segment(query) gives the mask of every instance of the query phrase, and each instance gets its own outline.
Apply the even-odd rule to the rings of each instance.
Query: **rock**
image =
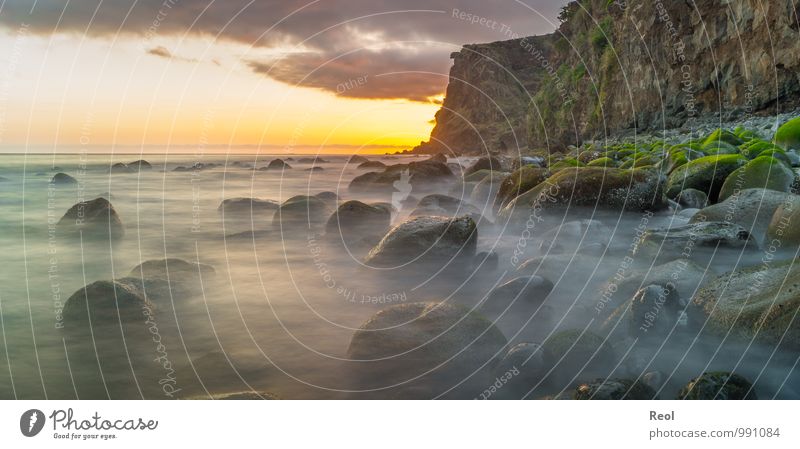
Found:
[[[650,229],[644,232],[635,245],[634,254],[638,255],[644,252],[648,252],[664,258],[672,257],[677,258],[697,247],[718,247],[738,249],[751,244],[755,249],[757,242],[745,228],[734,223],[720,222],[699,221],[690,224],[668,228]]]
[[[741,191],[722,202],[702,209],[691,218],[690,223],[697,223],[705,221],[728,222],[741,226],[748,231],[759,245],[763,244],[765,235],[775,212],[785,201],[788,194],[766,189],[747,189]]]
[[[229,198],[222,201],[217,210],[225,215],[254,215],[268,212],[273,213],[279,206],[277,202],[270,200],[266,200],[255,198],[248,198],[239,197],[235,198]]]
[[[475,185],[470,195],[470,202],[484,210],[491,211],[496,196],[503,178],[488,176]]]
[[[774,137],[774,143],[785,150],[800,150],[800,117],[798,117],[788,121],[779,127]]]
[[[150,170],[153,168],[151,164],[147,161],[142,159],[143,160],[138,160],[130,163],[128,164],[127,165],[137,171],[141,171]]]
[[[681,301],[679,296],[672,283],[661,285],[651,284],[639,290],[628,303],[622,303],[606,322],[604,326],[608,331],[616,326],[632,337],[662,339],[672,331],[685,306]]]
[[[683,209],[678,212],[677,216],[685,219],[690,220],[700,211],[700,209],[692,208],[686,208],[688,209]]]
[[[783,203],[779,205],[770,219],[767,229],[766,240],[770,247],[777,246],[782,250],[795,251],[800,244],[800,202],[800,196],[794,195],[787,195]]]
[[[465,170],[464,176],[467,176],[480,170],[502,170],[502,166],[501,162],[497,159],[493,157],[482,157]]]
[[[683,190],[691,188],[705,192],[712,203],[717,202],[720,191],[727,177],[737,169],[746,164],[747,160],[739,154],[725,154],[704,157],[690,161],[674,170],[668,177],[666,187],[666,193],[669,198],[674,198]]]
[[[283,170],[293,168],[289,164],[280,159],[274,159],[265,167],[263,167],[259,170]]]
[[[744,189],[757,188],[773,190],[781,192],[789,192],[796,179],[796,175],[792,169],[785,163],[773,157],[767,156],[761,156],[752,160],[742,167],[738,168],[727,177],[719,193],[719,200],[721,201]]]
[[[518,196],[530,190],[546,180],[549,175],[548,170],[534,166],[528,165],[520,168],[513,172],[506,178],[502,181],[495,199],[495,204],[499,207],[503,207]]]
[[[214,396],[213,399],[220,400],[279,400],[280,398],[276,395],[270,392],[264,391],[245,391],[243,392],[229,393],[221,395]]]
[[[112,204],[102,197],[73,205],[58,222],[58,229],[73,236],[82,233],[84,238],[107,238],[111,240],[117,240],[123,237],[125,232],[123,224]]]
[[[463,177],[464,183],[477,183],[483,180],[488,177],[500,178],[504,177],[508,174],[500,171],[486,170],[485,168],[484,170],[480,170]]]
[[[591,382],[580,384],[575,390],[572,397],[577,400],[650,400],[658,398],[655,390],[643,382],[626,379],[597,379]]]
[[[540,345],[535,343],[523,342],[513,346],[498,363],[494,371],[495,377],[508,376],[508,372],[513,374],[501,392],[505,394],[507,389],[511,391],[501,397],[512,399],[521,399],[529,393],[542,379],[547,371],[543,362],[543,352]]]
[[[324,168],[322,167],[315,166],[313,167],[304,169],[304,171],[315,172],[319,172],[324,171]]]
[[[393,191],[394,186],[400,191],[405,186],[421,186],[453,181],[453,172],[444,164],[427,160],[418,162],[412,162],[408,164],[399,164],[387,166],[383,172],[369,172],[356,177],[350,182],[349,189],[355,191],[365,191],[369,192],[382,191]],[[395,185],[396,181],[402,185]]]
[[[572,330],[565,330],[553,334],[542,344],[543,358],[543,363],[549,370],[552,366],[553,372],[549,375],[554,378],[557,386],[563,387],[577,374],[598,376],[609,373],[602,368],[611,362],[613,351],[603,343],[603,339],[590,331]]]
[[[410,382],[417,376],[424,375],[423,384],[439,384],[447,388],[453,387],[454,379],[465,380],[495,359],[507,343],[506,338],[489,320],[463,306],[449,303],[421,302],[395,305],[384,309],[375,314],[354,333],[347,351],[347,357],[351,360],[362,361],[354,365],[362,389],[389,386],[399,382]]]
[[[346,163],[349,164],[360,164],[368,161],[370,160],[365,157],[360,155],[353,155],[348,158],[348,159]]]
[[[377,161],[367,161],[362,163],[357,166],[358,169],[382,169],[386,167],[386,166],[383,162]]]
[[[487,272],[493,272],[497,270],[499,261],[499,257],[497,253],[493,251],[489,252],[483,251],[476,254],[473,265],[477,269]]]
[[[167,280],[171,282],[194,282],[214,276],[216,273],[215,269],[210,265],[192,262],[177,258],[169,258],[165,259],[158,259],[145,261],[132,269],[129,275],[133,277],[138,277],[144,279],[154,279]]]
[[[327,205],[335,207],[337,206],[339,199],[339,195],[334,192],[328,191],[324,191],[316,194],[314,196],[319,199],[326,203]]]
[[[352,200],[341,204],[328,220],[326,226],[326,232],[328,236],[340,239],[346,244],[353,244],[359,242],[364,242],[373,245],[384,235],[390,226],[391,218],[391,212],[384,207],[371,206],[356,200]]]
[[[794,316],[800,305],[800,266],[790,261],[781,263],[762,264],[733,271],[712,279],[694,295],[692,302],[707,318],[708,326],[717,333],[739,337],[744,341],[755,341],[773,345],[780,343],[785,348],[800,349],[800,321]]]
[[[312,157],[314,158],[304,157],[306,158],[301,158],[297,160],[298,163],[305,164],[313,164],[328,163],[329,161],[319,157]]]
[[[181,166],[177,167],[172,170],[175,172],[201,171],[217,168],[220,164],[212,163],[205,163],[197,162],[189,167]]]
[[[304,230],[324,223],[328,218],[330,213],[328,205],[322,200],[316,197],[301,195],[297,195],[287,200],[277,208],[273,216],[273,226],[280,227],[283,232],[290,232]]]
[[[494,312],[501,312],[508,307],[513,307],[513,304],[525,304],[538,306],[543,302],[553,289],[553,283],[541,276],[533,275],[515,278],[493,289],[481,307],[486,310],[490,310]]]
[[[534,257],[524,261],[517,267],[517,275],[538,275],[548,279],[555,280],[556,284],[561,279],[568,279],[573,276],[584,274],[588,265],[594,265],[600,269],[609,268],[601,263],[601,258],[589,255],[578,258],[571,254],[554,254]],[[511,261],[514,265],[518,262],[515,256]]]
[[[433,155],[427,160],[443,163],[446,164],[447,162],[447,156],[443,153],[438,153]]]
[[[447,195],[437,194],[433,194],[423,197],[417,204],[417,208],[409,215],[414,216],[423,216],[427,215],[440,216],[452,216],[470,214],[480,214],[480,211],[475,207],[456,198]]]
[[[50,182],[54,184],[76,184],[77,180],[71,176],[65,173],[59,172],[52,177]]]
[[[133,173],[137,171],[123,163],[119,162],[113,164],[110,169],[111,174],[112,173]]]
[[[542,234],[540,248],[540,252],[547,254],[554,254],[573,253],[582,248],[587,248],[591,247],[600,249],[600,254],[608,246],[613,231],[597,220],[585,219],[567,222]]]
[[[155,307],[134,284],[121,280],[119,281],[96,281],[80,289],[70,296],[64,304],[63,313],[65,324],[71,328],[82,330],[91,322],[92,327],[103,326],[119,326],[121,321],[122,325],[144,323],[146,315],[143,314],[143,309]]]
[[[609,208],[614,210],[635,211],[663,210],[667,204],[663,196],[660,175],[655,171],[643,169],[629,170],[592,167],[579,167],[573,169],[561,170],[529,191],[517,197],[506,205],[499,214],[500,219],[510,217],[516,212],[527,219],[532,208],[540,208],[585,206],[595,208]]]
[[[707,206],[708,200],[707,196],[704,192],[691,188],[682,190],[675,198],[675,201],[680,205],[685,208],[701,209]]]
[[[737,374],[728,372],[706,372],[697,378],[693,379],[679,391],[677,399],[682,400],[753,400],[757,399],[756,393],[754,392],[752,384],[743,377]]]
[[[597,307],[602,310],[607,308],[612,309],[633,297],[642,287],[653,284],[665,286],[669,285],[675,289],[679,297],[690,298],[703,281],[705,274],[705,268],[688,259],[678,259],[667,263],[655,266],[642,270],[627,272],[619,279],[615,276],[603,286],[601,295],[602,300]]]
[[[513,159],[512,166],[513,171],[517,170],[522,167],[526,166],[543,167],[547,164],[544,158],[537,156],[521,156],[523,157]]]
[[[369,253],[365,260],[368,265],[377,266],[389,266],[406,264],[415,261],[446,261],[460,259],[470,259],[474,257],[477,241],[477,228],[473,219],[466,217],[455,218],[433,217],[419,217],[408,220],[390,230],[383,238]]]

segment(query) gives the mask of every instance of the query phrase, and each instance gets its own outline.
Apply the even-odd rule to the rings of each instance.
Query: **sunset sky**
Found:
[[[462,44],[509,39],[511,32],[524,36],[552,32],[563,0],[467,0],[463,1],[355,0],[349,2],[254,0],[37,0],[5,0],[0,8],[0,152],[70,151],[80,147],[100,151],[177,149],[251,147],[317,151],[322,144],[329,151],[341,151],[341,146],[368,146],[360,151],[384,152],[388,147],[407,148],[427,139],[447,83],[451,52],[458,51]]]

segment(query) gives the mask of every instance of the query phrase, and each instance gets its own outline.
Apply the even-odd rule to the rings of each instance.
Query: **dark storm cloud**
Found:
[[[146,43],[157,36],[162,39],[187,34],[214,36],[257,47],[298,46],[298,51],[276,60],[245,61],[256,72],[283,82],[324,89],[345,96],[369,98],[404,98],[422,100],[442,92],[446,77],[416,73],[401,75],[380,75],[389,72],[433,72],[446,75],[449,64],[448,54],[462,44],[509,39],[512,33],[527,35],[549,32],[552,27],[539,13],[553,21],[564,0],[424,0],[321,0],[314,2],[269,0],[123,0],[107,1],[77,0],[67,3],[60,0],[38,0],[32,9],[30,0],[6,0],[0,12],[0,25],[14,29],[24,22],[34,33],[49,34],[54,32],[86,34],[97,37],[105,37],[118,32],[136,36]],[[369,82],[360,87],[341,91],[340,84],[358,76],[367,76]]]

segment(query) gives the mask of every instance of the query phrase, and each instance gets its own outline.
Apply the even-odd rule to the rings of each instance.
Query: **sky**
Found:
[[[380,152],[407,149],[426,139],[444,95],[452,54],[466,44],[553,32],[559,10],[566,0],[325,0],[309,1],[241,0],[0,0],[0,152],[124,151],[209,150],[267,151],[272,148],[285,152]]]

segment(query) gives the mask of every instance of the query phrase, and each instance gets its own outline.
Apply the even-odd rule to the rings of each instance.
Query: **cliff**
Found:
[[[568,145],[612,135],[691,126],[698,121],[739,119],[744,115],[770,115],[796,107],[800,102],[800,24],[797,13],[800,0],[668,1],[632,0],[627,2],[604,0],[586,0],[571,3],[562,11],[560,28],[553,34],[485,44],[467,45],[451,56],[454,60],[444,102],[436,117],[436,124],[428,141],[415,149],[420,152],[442,152],[458,154],[482,154],[493,152],[561,151]]]

